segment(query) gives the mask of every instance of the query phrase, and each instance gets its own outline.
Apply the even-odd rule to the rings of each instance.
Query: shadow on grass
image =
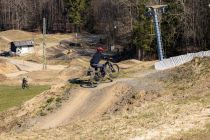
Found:
[[[87,88],[94,88],[98,86],[100,84],[105,83],[109,83],[113,81],[113,80],[109,78],[103,79],[103,80],[99,82],[93,82],[92,84],[90,80],[85,80],[78,78],[74,78],[76,79],[71,79],[67,80],[69,81],[69,83],[73,84],[80,85],[80,87]]]
[[[91,84],[90,80],[85,80],[78,78],[74,78],[76,79],[71,79],[67,80],[69,81],[69,83],[73,84],[80,85],[80,87],[87,88],[92,88],[97,87],[98,84],[93,83],[95,84]]]

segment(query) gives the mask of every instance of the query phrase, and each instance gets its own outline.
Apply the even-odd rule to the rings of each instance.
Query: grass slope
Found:
[[[20,105],[24,102],[32,98],[45,90],[49,89],[49,86],[32,86],[28,89],[23,90],[20,86],[12,86],[0,85],[0,112],[4,111],[12,107]]]

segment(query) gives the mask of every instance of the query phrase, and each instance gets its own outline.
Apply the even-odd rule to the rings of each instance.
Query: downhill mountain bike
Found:
[[[100,68],[96,69],[92,67],[89,68],[87,74],[89,77],[90,75],[90,85],[91,87],[95,87],[103,81],[107,79],[111,81],[112,83],[113,79],[113,78],[117,78],[119,75],[119,67],[118,65],[111,62],[112,59],[108,58],[106,58],[106,61],[104,65],[103,63],[103,68]]]

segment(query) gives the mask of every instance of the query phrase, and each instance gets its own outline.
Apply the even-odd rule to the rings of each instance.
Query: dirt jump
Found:
[[[128,93],[130,88],[127,85],[120,82],[115,82],[115,85],[114,83],[110,84],[106,84],[93,89],[86,89],[80,88],[82,89],[73,90],[71,94],[71,97],[68,102],[65,103],[59,110],[52,114],[48,116],[42,118],[35,126],[37,128],[46,129],[53,128],[67,124],[75,121],[88,119],[88,120],[96,118],[98,118],[116,103],[118,99],[119,94],[126,94],[127,91]]]

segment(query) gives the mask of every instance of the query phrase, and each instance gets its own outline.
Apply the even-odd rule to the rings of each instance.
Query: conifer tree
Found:
[[[74,24],[77,31],[78,27],[80,28],[82,24],[85,24],[86,14],[85,14],[88,4],[88,0],[65,0],[65,5],[68,10],[68,15],[70,22]]]

